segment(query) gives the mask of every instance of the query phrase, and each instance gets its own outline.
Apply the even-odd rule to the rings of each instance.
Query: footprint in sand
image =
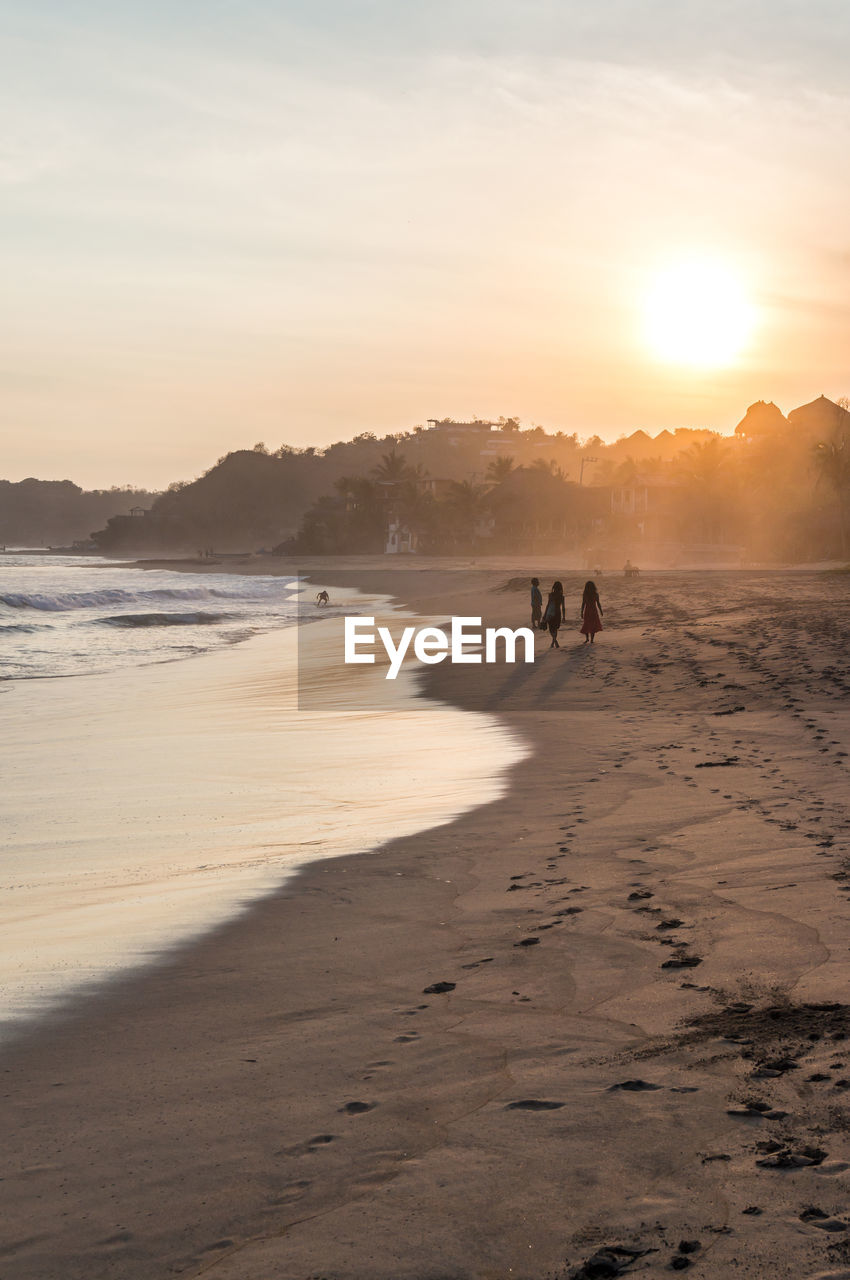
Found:
[[[339,1110],[341,1114],[356,1115],[363,1114],[372,1110],[376,1104],[359,1101],[352,1101],[343,1105]]]
[[[761,1168],[778,1170],[804,1168],[820,1165],[826,1159],[827,1153],[819,1148],[806,1146],[796,1153],[788,1148],[782,1148],[774,1154],[770,1154],[756,1161],[756,1165]],[[765,1144],[771,1148],[778,1144]]]
[[[619,1246],[605,1246],[590,1257],[575,1271],[570,1273],[574,1280],[596,1280],[600,1277],[616,1277],[631,1269],[636,1261],[658,1250],[652,1249],[637,1250]]]
[[[269,1200],[269,1206],[272,1208],[286,1205],[295,1202],[303,1197],[305,1193],[312,1185],[311,1180],[300,1180],[295,1182],[288,1184],[282,1188],[278,1195]]]
[[[567,1104],[562,1102],[539,1099],[523,1099],[509,1103],[505,1106],[505,1110],[550,1111],[560,1109]]]
[[[290,1156],[297,1156],[313,1154],[325,1146],[335,1141],[335,1135],[329,1134],[320,1134],[311,1139],[288,1148],[284,1148],[279,1154]]]
[[[787,1112],[772,1108],[771,1104],[758,1101],[752,1101],[727,1109],[726,1114],[732,1117],[778,1120],[787,1118]]]
[[[386,1067],[394,1065],[393,1060],[377,1060],[366,1064],[370,1068],[375,1068]]]
[[[850,1230],[850,1224],[828,1214],[824,1211],[814,1206],[808,1206],[799,1216],[800,1221],[807,1223],[829,1232],[845,1232]]]
[[[610,1085],[607,1091],[619,1091],[638,1092],[657,1091],[664,1087],[641,1079],[630,1079]]]

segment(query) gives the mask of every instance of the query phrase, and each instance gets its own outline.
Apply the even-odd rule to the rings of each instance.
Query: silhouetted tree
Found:
[[[440,523],[440,533],[443,539],[448,541],[453,549],[470,546],[474,543],[476,527],[488,510],[488,490],[486,486],[470,481],[452,482],[446,497],[439,506],[438,515]]]
[[[836,499],[839,521],[840,547],[842,559],[847,557],[847,507],[850,494],[850,438],[845,430],[838,429],[830,440],[818,442],[814,447],[813,456],[819,479],[823,479],[832,489]]]
[[[502,455],[492,460],[491,460],[487,467],[486,478],[490,483],[499,484],[505,481],[515,469],[515,462],[512,456]]]
[[[532,463],[530,470],[535,471],[540,471],[557,479],[566,480],[566,475],[554,459],[546,460],[539,458]]]
[[[737,530],[737,486],[735,471],[730,465],[730,447],[720,437],[693,444],[680,454],[674,469],[680,483],[679,506],[680,529],[686,540],[721,543],[730,541],[732,532]]]
[[[393,448],[389,453],[382,455],[381,463],[372,469],[372,474],[378,482],[386,484],[395,484],[411,478],[412,470],[403,455],[397,454]]]

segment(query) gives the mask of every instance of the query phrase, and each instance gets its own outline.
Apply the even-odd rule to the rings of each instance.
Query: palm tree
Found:
[[[350,509],[367,507],[377,501],[376,487],[374,482],[363,476],[343,476],[334,481],[333,487],[345,500],[346,507]]]
[[[410,478],[413,473],[405,458],[392,449],[389,453],[382,455],[381,463],[372,469],[372,475],[380,484],[398,484]]]
[[[503,483],[512,474],[515,469],[515,464],[513,456],[501,455],[489,462],[487,469],[486,476],[487,481],[495,485]]]
[[[725,542],[734,513],[736,478],[730,463],[729,446],[717,436],[702,442],[693,443],[676,458],[676,470],[683,483],[683,524],[697,534],[699,540],[705,542]]]
[[[447,531],[454,543],[470,544],[474,538],[476,525],[487,509],[488,490],[486,486],[468,481],[454,481],[441,507],[441,513],[446,517]]]
[[[540,458],[535,460],[530,469],[543,472],[547,475],[554,477],[555,479],[566,480],[567,476],[559,466],[555,460],[545,460]]]
[[[722,481],[729,455],[729,448],[720,438],[713,438],[706,441],[694,443],[681,453],[677,460],[678,468],[682,474],[695,481],[702,487],[714,487]]]

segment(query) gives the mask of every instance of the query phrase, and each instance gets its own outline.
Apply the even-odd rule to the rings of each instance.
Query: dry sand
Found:
[[[177,1274],[240,1280],[536,1280],[691,1270],[695,1276],[850,1278],[850,1059],[847,661],[850,577],[801,573],[654,575],[600,582],[606,627],[592,650],[571,632],[562,653],[542,652],[533,667],[433,668],[426,685],[437,697],[499,712],[535,749],[514,771],[510,793],[444,828],[393,842],[376,854],[325,862],[153,972],[121,983],[42,1026],[3,1054],[1,1280],[147,1280]],[[398,594],[426,614],[483,614],[488,623],[524,623],[527,593],[492,590],[508,573],[470,568],[450,579],[423,568],[398,574]]]

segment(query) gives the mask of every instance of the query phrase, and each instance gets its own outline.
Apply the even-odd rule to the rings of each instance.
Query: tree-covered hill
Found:
[[[271,453],[264,444],[230,453],[194,482],[174,484],[154,501],[145,518],[116,518],[92,535],[105,552],[227,550],[250,550],[275,546],[295,537],[308,513],[320,500],[329,516],[339,505],[340,490],[355,479],[367,480],[390,452],[402,455],[411,472],[439,484],[485,484],[491,464],[507,458],[514,469],[545,466],[573,484],[592,482],[594,473],[629,456],[671,458],[695,441],[712,436],[706,429],[663,432],[655,439],[641,431],[608,445],[595,436],[583,441],[576,434],[548,433],[541,427],[522,428],[517,418],[503,418],[494,424],[453,424],[449,421],[381,437],[367,433],[320,450],[282,447]]]
[[[69,546],[76,542],[88,541],[91,531],[116,515],[125,515],[135,506],[147,507],[155,496],[147,491],[128,488],[85,491],[69,480],[51,481],[28,478],[18,482],[0,480],[0,546]]]
[[[321,450],[256,447],[228,454],[197,481],[173,485],[141,515],[117,514],[92,536],[109,553],[285,550],[302,553],[379,553],[387,549],[452,553],[573,547],[590,557],[642,553],[675,564],[677,547],[728,547],[728,557],[794,560],[818,559],[847,553],[850,497],[850,415],[844,406],[821,397],[785,416],[773,403],[751,405],[731,438],[704,428],[649,433],[639,430],[613,443],[521,426],[516,418],[460,423],[446,419],[380,438],[368,433]]]

